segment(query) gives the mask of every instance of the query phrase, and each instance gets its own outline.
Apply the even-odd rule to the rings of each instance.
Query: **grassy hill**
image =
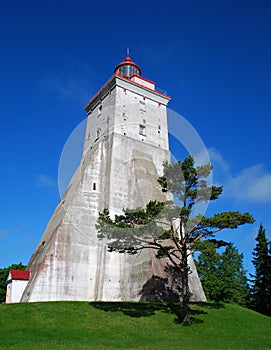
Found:
[[[76,302],[49,302],[47,303],[37,303],[0,305],[0,349],[33,350],[44,349],[48,350],[91,349],[99,350],[104,349],[131,349],[144,350],[148,349],[165,350],[213,350],[237,350],[250,349],[271,350],[271,318],[256,313],[238,306],[209,303],[192,305],[192,326],[184,327],[178,322],[179,304],[172,305],[165,303],[98,303]]]

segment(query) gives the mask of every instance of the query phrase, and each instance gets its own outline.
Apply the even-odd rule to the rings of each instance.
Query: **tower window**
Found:
[[[93,190],[96,190],[96,183],[93,183]]]
[[[140,108],[139,109],[144,112],[146,111],[146,106],[144,101],[139,101],[140,103]]]
[[[143,136],[146,136],[145,126],[141,124],[139,126],[139,134]]]
[[[96,137],[95,141],[97,141],[99,138],[101,134],[101,130],[99,127],[96,132]]]

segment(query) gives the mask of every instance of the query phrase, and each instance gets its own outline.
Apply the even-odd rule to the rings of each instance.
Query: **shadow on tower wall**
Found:
[[[176,302],[181,300],[181,286],[176,286],[169,282],[169,278],[164,278],[153,275],[144,285],[141,291],[141,295],[140,300],[142,302]]]

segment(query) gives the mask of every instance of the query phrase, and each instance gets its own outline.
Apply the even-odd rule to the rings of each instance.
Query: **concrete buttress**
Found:
[[[115,68],[115,73],[90,101],[85,108],[88,114],[83,153],[79,167],[73,176],[63,197],[56,208],[26,268],[31,271],[31,278],[25,290],[21,300],[25,302],[66,300],[95,301],[125,301],[156,300],[154,295],[146,293],[146,287],[153,279],[165,279],[164,269],[165,261],[156,259],[152,250],[146,250],[135,256],[107,251],[106,242],[98,240],[97,235],[96,224],[99,212],[108,207],[111,215],[120,214],[123,208],[135,208],[145,206],[150,199],[164,200],[171,198],[162,191],[156,179],[163,174],[163,162],[170,159],[168,140],[167,113],[166,108],[169,97],[155,90],[155,84],[141,77],[141,69],[128,58]],[[192,300],[206,301],[205,296],[192,259],[191,262],[192,273],[190,280],[190,287],[193,295]]]

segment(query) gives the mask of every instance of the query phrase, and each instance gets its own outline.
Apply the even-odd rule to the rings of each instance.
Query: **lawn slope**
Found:
[[[87,349],[99,350],[108,349],[144,350],[148,349],[165,350],[240,350],[250,349],[271,350],[271,318],[259,314],[235,305],[211,304],[192,304],[192,325],[188,327],[182,327],[178,321],[179,305],[148,303],[98,303],[76,302],[49,302],[47,303],[37,303],[0,305],[0,349],[32,350]]]

